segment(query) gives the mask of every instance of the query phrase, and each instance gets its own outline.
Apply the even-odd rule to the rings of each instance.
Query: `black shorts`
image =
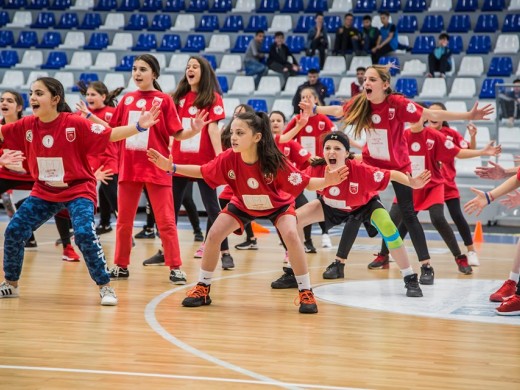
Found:
[[[244,226],[256,219],[256,217],[252,216],[245,212],[239,209],[232,203],[228,203],[227,205],[221,212],[229,215],[236,219],[239,224],[240,224],[240,228],[234,231],[235,234],[241,235],[244,230]],[[285,206],[278,209],[265,217],[269,219],[275,227],[277,222],[280,217],[287,214],[292,215],[296,217],[296,214],[293,203]]]

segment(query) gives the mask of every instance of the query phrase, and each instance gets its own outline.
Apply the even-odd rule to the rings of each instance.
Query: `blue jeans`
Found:
[[[75,240],[83,255],[91,277],[98,285],[108,284],[110,280],[103,249],[95,232],[94,209],[94,203],[90,200],[83,198],[79,198],[66,202],[50,202],[36,197],[30,196],[17,211],[5,230],[4,255],[4,267],[5,279],[9,281],[19,281],[24,257],[24,247],[34,231],[63,208],[68,208],[74,230]]]
[[[257,87],[260,80],[263,75],[267,74],[268,70],[267,66],[258,61],[247,61],[244,63],[245,67],[245,71],[247,76],[254,76],[255,78],[255,84]]]

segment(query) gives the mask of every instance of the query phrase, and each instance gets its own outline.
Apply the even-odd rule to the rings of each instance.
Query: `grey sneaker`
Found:
[[[101,299],[101,305],[106,306],[116,306],[118,302],[117,297],[113,288],[109,286],[104,286],[99,291]]]
[[[405,287],[407,291],[406,294],[407,297],[423,297],[423,295],[422,291],[418,282],[418,276],[415,272],[414,274],[404,277]]]
[[[170,272],[170,276],[169,278],[172,283],[178,285],[185,285],[187,281],[187,274],[179,269],[172,269]]]
[[[235,267],[233,258],[232,257],[229,253],[225,253],[221,255],[222,268],[225,270],[233,269]]]
[[[326,279],[334,279],[345,278],[344,273],[345,263],[341,263],[340,261],[336,260],[334,262],[329,265],[326,269],[323,274],[323,278]]]
[[[0,284],[0,298],[12,298],[19,297],[19,288],[11,285],[8,282],[4,281]]]
[[[109,271],[109,275],[111,279],[127,279],[129,276],[129,272],[128,268],[123,268],[116,265],[111,269]]]
[[[159,248],[158,252],[149,258],[143,261],[143,266],[163,265],[165,264],[164,254],[163,253]]]
[[[432,265],[426,265],[426,264],[421,266],[421,274],[419,279],[419,283],[425,285],[433,285],[434,283],[434,271],[433,267],[430,266]]]

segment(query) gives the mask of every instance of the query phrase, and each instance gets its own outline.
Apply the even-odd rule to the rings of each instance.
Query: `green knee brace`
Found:
[[[376,228],[383,238],[389,250],[390,249],[396,249],[402,246],[403,242],[395,225],[391,219],[389,214],[385,208],[379,208],[374,210],[371,216],[371,224]]]

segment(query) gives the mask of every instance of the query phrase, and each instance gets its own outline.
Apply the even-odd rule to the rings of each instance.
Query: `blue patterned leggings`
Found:
[[[19,281],[23,263],[25,242],[30,238],[33,231],[37,229],[50,218],[62,209],[67,208],[70,214],[75,236],[75,241],[83,255],[91,277],[98,285],[108,284],[110,280],[107,270],[106,261],[103,249],[95,232],[94,209],[94,204],[91,200],[84,198],[79,198],[66,202],[50,202],[36,197],[30,196],[17,211],[5,230],[4,255],[4,267],[5,279],[9,281]]]

